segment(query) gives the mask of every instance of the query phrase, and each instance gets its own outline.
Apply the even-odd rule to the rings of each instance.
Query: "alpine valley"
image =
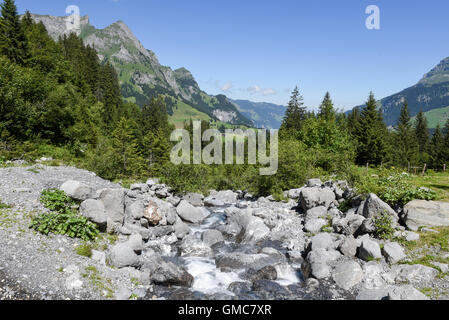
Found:
[[[179,127],[183,125],[184,121],[191,119],[209,121],[213,126],[220,127],[238,126],[249,127],[279,128],[286,108],[276,108],[268,104],[269,112],[264,111],[250,102],[250,109],[246,101],[232,101],[224,95],[210,95],[202,91],[190,71],[184,68],[174,70],[160,64],[156,55],[153,51],[146,49],[123,21],[116,22],[103,29],[97,29],[90,24],[88,15],[81,17],[79,35],[84,40],[85,44],[95,47],[101,61],[111,63],[115,68],[118,74],[123,97],[128,101],[133,102],[142,107],[149,102],[150,98],[159,95],[164,95],[170,121]],[[61,36],[71,33],[66,26],[66,17],[32,14],[33,19],[44,24],[49,34],[56,40]],[[268,115],[268,120],[260,114]]]

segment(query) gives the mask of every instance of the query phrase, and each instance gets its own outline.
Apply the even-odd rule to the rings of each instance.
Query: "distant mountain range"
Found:
[[[145,48],[123,21],[118,21],[103,29],[97,29],[89,23],[89,16],[82,16],[80,35],[85,43],[95,47],[101,60],[110,62],[116,68],[119,78],[123,97],[127,100],[142,106],[148,103],[150,98],[157,95],[164,95],[171,121],[180,126],[187,119],[199,119],[221,124],[254,127],[258,120],[244,115],[238,105],[232,102],[224,95],[213,96],[202,91],[190,71],[184,68],[173,70],[169,67],[163,66],[159,63],[155,53]],[[51,36],[56,39],[69,32],[66,27],[66,17],[58,17],[47,15],[40,15],[32,14],[34,21],[42,21]],[[248,111],[247,115],[257,114]]]
[[[384,119],[387,125],[392,126],[396,124],[399,117],[401,108],[405,99],[408,101],[408,105],[411,116],[416,116],[421,109],[428,115],[430,128],[435,128],[437,123],[444,123],[448,116],[447,108],[449,105],[449,57],[442,61],[422,78],[417,84],[398,93],[382,99],[379,101],[379,105],[382,109]],[[355,108],[363,108],[363,105]]]
[[[246,100],[231,100],[231,102],[235,104],[237,108],[243,115],[252,120],[257,128],[272,129],[279,129],[281,125],[286,109],[285,106],[262,102],[254,102]]]

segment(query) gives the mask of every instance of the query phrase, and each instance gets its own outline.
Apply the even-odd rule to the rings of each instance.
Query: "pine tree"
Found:
[[[14,0],[5,0],[1,5],[0,30],[0,53],[8,57],[13,62],[21,65],[25,65],[29,56],[26,38],[20,20]]]
[[[297,132],[301,130],[303,121],[307,118],[306,113],[306,109],[303,105],[303,97],[300,95],[298,87],[295,87],[294,91],[293,91],[291,99],[289,103],[281,126],[281,130],[286,131],[290,131]]]
[[[449,118],[448,118],[445,124],[445,126],[443,130],[443,137],[442,156],[442,161],[447,164],[448,162],[449,164]]]
[[[421,162],[426,162],[428,158],[429,138],[429,133],[427,120],[423,111],[421,110],[418,114],[415,121],[415,133],[419,147],[419,157]]]
[[[333,103],[330,97],[330,93],[326,92],[325,96],[319,108],[319,112],[318,116],[323,119],[327,121],[334,121],[336,117],[336,114]]]
[[[139,173],[142,169],[143,164],[143,160],[140,155],[136,139],[133,134],[131,129],[131,125],[126,118],[122,117],[118,122],[115,129],[112,134],[112,145],[115,154],[117,158],[117,162],[120,163],[120,172],[126,175]]]
[[[141,125],[144,134],[150,132],[154,132],[160,129],[167,137],[170,135],[172,128],[168,121],[168,116],[165,103],[165,100],[163,96],[159,96],[156,98],[152,98],[149,104],[146,105],[142,108]]]
[[[396,138],[396,150],[398,162],[400,165],[405,166],[410,162],[411,162],[415,159],[417,152],[417,148],[416,137],[412,126],[411,119],[408,109],[408,105],[407,101],[405,101],[401,110],[395,134]]]
[[[363,165],[367,163],[378,165],[382,162],[386,154],[386,147],[385,138],[388,132],[386,126],[383,121],[381,110],[378,110],[376,101],[372,92],[370,95],[365,107],[362,111],[355,133],[358,142],[356,154],[357,152],[356,160],[358,164]]]
[[[441,130],[440,124],[437,124],[437,126],[431,140],[429,149],[430,157],[432,168],[437,169],[441,169],[444,163],[444,138],[442,133]]]
[[[360,109],[358,108],[354,108],[348,116],[347,123],[348,130],[351,135],[355,135],[356,133],[356,129],[360,120]]]

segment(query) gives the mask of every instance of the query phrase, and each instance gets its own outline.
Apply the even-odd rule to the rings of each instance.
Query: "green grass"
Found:
[[[81,245],[80,245],[76,247],[75,252],[79,255],[90,258],[92,257],[92,247],[90,244],[86,243]]]
[[[434,130],[437,126],[437,124],[440,124],[440,127],[443,128],[446,122],[449,117],[449,106],[445,107],[431,110],[424,113],[428,121],[428,127]],[[415,117],[411,120],[414,121]]]
[[[449,169],[445,172],[440,172],[436,173],[432,172],[428,173],[424,176],[420,175],[410,175],[410,182],[414,185],[418,187],[426,187],[431,189],[437,193],[438,199],[436,200],[442,201],[449,202]]]

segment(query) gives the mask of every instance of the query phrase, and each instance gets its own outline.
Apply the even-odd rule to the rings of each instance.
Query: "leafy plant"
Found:
[[[380,239],[382,239],[387,240],[392,238],[394,234],[394,229],[392,226],[393,219],[387,214],[383,214],[379,216],[374,218],[374,222],[375,228],[374,236]]]
[[[68,213],[73,210],[70,208],[76,205],[75,201],[66,195],[64,191],[59,190],[55,189],[46,189],[41,194],[40,200],[46,208],[52,211],[60,213]]]
[[[84,217],[77,215],[74,211],[70,211],[67,213],[57,213],[53,212],[47,213],[43,213],[33,218],[30,227],[31,228],[45,235],[52,233],[66,235],[72,238],[79,238],[87,241],[95,239],[99,233],[97,226],[90,222]]]

